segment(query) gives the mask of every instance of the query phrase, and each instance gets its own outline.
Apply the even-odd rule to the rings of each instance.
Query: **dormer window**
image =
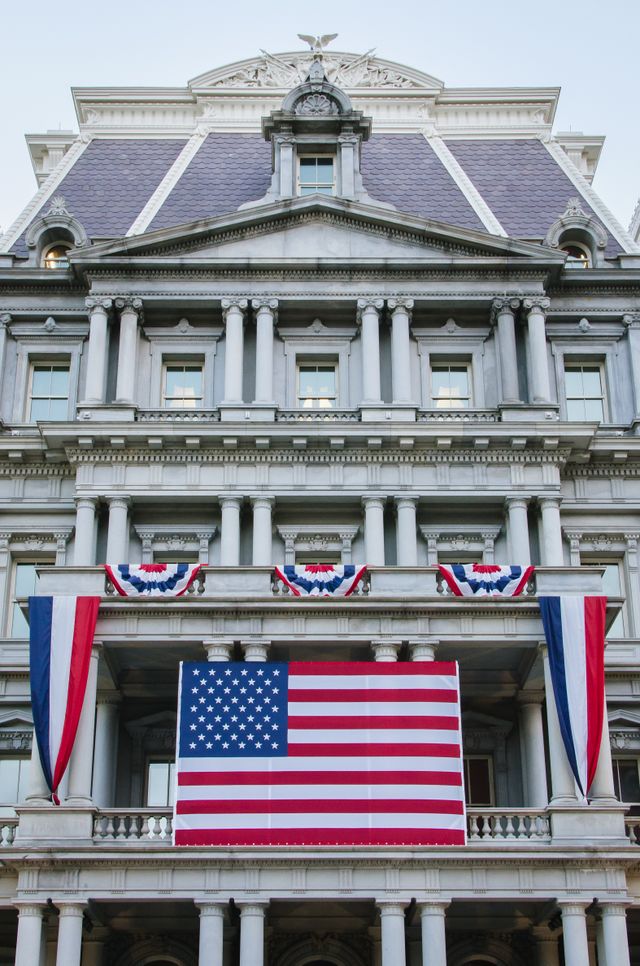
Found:
[[[591,264],[590,254],[587,247],[575,242],[562,244],[562,251],[569,256],[568,261],[571,261],[571,267],[578,268],[589,268]]]
[[[301,156],[298,160],[298,194],[302,196],[317,193],[328,195],[335,195],[335,168],[333,156]]]
[[[63,242],[54,242],[45,249],[43,253],[43,266],[47,269],[67,269],[69,265],[68,253],[72,246]]]

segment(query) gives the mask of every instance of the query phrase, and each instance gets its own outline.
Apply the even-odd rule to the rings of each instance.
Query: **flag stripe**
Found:
[[[394,744],[386,743],[363,743],[328,744],[320,743],[316,744],[304,743],[289,744],[289,753],[290,757],[309,756],[316,751],[321,755],[328,755],[356,757],[387,758],[391,756],[404,756],[412,755],[460,757],[460,749],[457,744],[403,743]]]
[[[423,800],[439,800],[451,802],[461,802],[463,795],[462,787],[455,788],[430,784],[385,784],[368,786],[336,783],[321,789],[323,802],[327,801],[334,802],[343,800],[388,801],[396,799],[404,801]],[[184,787],[180,791],[180,800],[193,802],[204,801],[217,801],[221,803],[238,800],[239,788],[227,785],[221,786],[214,784]],[[270,802],[276,801],[303,800],[316,804],[318,800],[318,789],[312,785],[299,785],[293,783],[270,787],[268,795]],[[263,803],[265,798],[265,784],[247,786],[242,786],[242,799]]]
[[[590,787],[595,775],[601,745],[605,705],[604,656],[604,646],[606,611],[606,597],[586,597],[584,602],[585,606],[585,623],[586,669],[585,680],[587,692],[587,788]]]
[[[362,813],[368,815],[381,813],[412,814],[463,814],[464,808],[462,802],[428,799],[413,800],[391,799],[376,800],[372,799],[334,799],[323,798],[323,814],[357,814]],[[301,814],[308,808],[308,799],[276,800],[272,798],[268,801],[244,799],[234,800],[180,800],[176,806],[176,814],[211,814],[228,816],[235,814]]]
[[[360,757],[351,758],[347,757],[337,759],[334,755],[324,757],[320,755],[313,755],[306,757],[297,755],[294,767],[286,758],[269,758],[268,763],[268,773],[276,775],[307,771],[321,775],[333,771],[342,773],[346,771],[366,776],[370,772],[363,768],[363,763]],[[205,773],[207,768],[214,769],[216,774],[222,776],[237,772],[240,767],[249,774],[266,772],[267,766],[263,759],[217,758],[213,760],[200,757],[178,759],[180,774],[184,775],[201,772]],[[427,773],[431,771],[452,773],[460,775],[460,762],[456,758],[432,756],[428,757],[407,755],[402,760],[403,771]],[[385,762],[376,762],[376,767],[372,774],[394,772],[384,770]],[[391,769],[397,768],[397,763],[390,759],[389,764]]]
[[[384,702],[393,703],[401,702],[442,703],[457,704],[457,696],[450,686],[446,688],[412,688],[413,681],[407,681],[407,688],[385,687],[383,681],[366,688],[355,688],[351,686],[337,689],[334,681],[330,688],[324,691],[319,688],[298,688],[289,686],[289,704],[313,702],[314,703],[333,703],[337,700],[350,703],[369,702]],[[347,683],[351,685],[351,679]]]
[[[370,678],[385,677],[389,678],[389,685],[399,687],[403,677],[422,677],[445,676],[455,681],[457,674],[455,662],[427,662],[393,662],[393,673],[388,662],[368,662],[365,667],[361,662],[290,662],[289,667],[290,681],[295,681],[296,676],[318,680],[325,676],[334,683],[341,677],[357,676],[365,680]],[[308,687],[314,686],[314,682],[306,681]]]
[[[68,690],[70,681],[71,656],[75,618],[75,598],[67,596],[53,597],[51,631],[50,686],[50,752],[54,787],[57,787],[56,780],[56,749],[60,748],[68,700]]]
[[[38,738],[38,746],[43,770],[48,786],[52,788],[52,767],[50,729],[50,686],[51,682],[50,665],[51,652],[50,648],[53,604],[53,597],[29,598],[30,636],[30,673],[34,730]]]
[[[369,813],[311,811],[305,801],[303,813],[285,813],[226,812],[218,814],[213,819],[208,812],[175,815],[176,828],[194,829],[200,827],[241,831],[246,828],[279,830],[290,829],[381,829],[385,828],[408,829],[423,829],[428,821],[427,828],[446,829],[463,827],[463,813],[434,812],[425,818],[425,812],[410,812],[400,813],[394,808],[393,812]]]
[[[345,780],[345,771],[307,771],[291,770],[281,773],[263,770],[254,772],[236,771],[224,773],[217,773],[208,771],[184,772],[180,761],[179,766],[178,784],[183,787],[190,786],[257,786],[270,785],[275,787],[285,785],[338,785]],[[418,772],[414,771],[391,770],[381,771],[351,772],[348,776],[350,785],[394,785],[398,787],[408,783],[426,785],[462,787],[462,776],[457,772],[435,771]]]
[[[586,760],[587,740],[585,643],[585,627],[584,600],[580,597],[562,597],[561,602],[562,637],[565,653],[565,669],[570,668],[570,673],[565,676],[566,697],[581,788],[586,792],[587,788]]]
[[[385,729],[391,733],[405,729],[413,729],[414,733],[422,729],[456,730],[458,725],[458,719],[454,717],[418,715],[412,716],[379,714],[381,715],[371,714],[367,715],[353,715],[349,717],[348,726],[350,731],[357,729]],[[344,715],[324,715],[319,723],[318,717],[311,715],[300,715],[290,714],[289,719],[290,729],[310,729],[321,728],[321,732],[324,736],[328,729],[344,730],[345,724]]]
[[[391,716],[398,707],[398,702],[374,699],[368,702],[350,703],[343,701],[340,693],[340,699],[326,704],[311,702],[289,701],[288,709],[290,715],[312,715],[320,727],[325,725],[328,717],[340,715],[342,721],[347,716],[351,725],[354,717],[361,716],[365,713],[374,716]],[[424,715],[426,703],[432,715],[451,716],[457,713],[457,707],[451,704],[419,701],[408,701],[402,701],[402,710],[405,715],[419,716]],[[456,716],[455,721],[458,728],[458,720]]]
[[[465,831],[456,829],[409,829],[405,828],[355,829],[340,829],[328,830],[315,828],[293,829],[256,829],[247,827],[240,830],[179,829],[174,832],[174,843],[179,846],[265,846],[269,845],[298,846],[378,846],[413,845],[420,846],[465,845]]]

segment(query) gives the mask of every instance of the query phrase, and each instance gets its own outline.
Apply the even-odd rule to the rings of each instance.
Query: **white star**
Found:
[[[203,678],[200,682],[200,684],[204,687],[205,687],[207,683],[205,678]]]
[[[237,696],[233,696],[231,699],[231,701],[232,703],[237,704],[239,699],[238,700]]]
[[[247,719],[249,722],[253,722],[254,720],[254,716],[250,715],[247,718]]]
[[[268,715],[264,717],[264,722],[269,723],[271,719],[270,720],[270,715],[269,717]]]
[[[248,736],[247,734],[247,739],[251,741],[254,741],[254,736],[253,734],[249,734]]]
[[[274,713],[278,713],[278,708],[275,706],[271,709]]]
[[[209,749],[210,749],[213,747],[213,743],[211,742],[207,742],[206,744],[206,748]]]
[[[260,742],[256,742],[256,748],[260,748],[262,747],[262,743]]]
[[[198,689],[199,688],[195,687],[191,689],[193,694],[197,694],[198,693]]]
[[[193,669],[193,674],[197,676],[199,676],[200,672],[201,671],[197,668]]]
[[[256,673],[257,673],[258,676],[263,676],[264,674],[264,670],[262,669],[258,669]]]
[[[231,721],[233,722],[236,722],[238,719],[236,715],[234,715],[231,717]]]
[[[237,686],[239,683],[239,681],[236,677],[234,680],[233,678],[232,684],[233,686]]]
[[[226,694],[230,694],[231,689],[229,687],[225,687],[227,688],[224,688],[224,693]]]
[[[266,705],[270,703],[270,699],[268,696],[263,699]]]
[[[205,717],[206,716],[199,716],[198,719],[198,721],[202,723],[203,722],[206,720]]]
[[[273,723],[271,727],[273,728],[271,729],[275,731],[279,730],[279,727],[277,723]]]
[[[191,712],[194,713],[197,711],[197,706],[191,706]]]
[[[229,744],[226,742],[222,744],[223,749],[227,749],[229,748]]]
[[[209,723],[209,724],[206,725],[206,730],[212,731],[211,730],[213,729],[213,725]]]
[[[223,703],[222,702],[223,699],[220,697],[216,697],[215,702],[217,704]]]
[[[270,686],[271,684],[271,680],[268,678],[264,681],[265,685]]]
[[[210,669],[209,671],[209,675],[213,677],[215,677],[215,669]]]
[[[253,697],[249,697],[247,700],[250,704],[254,703],[254,699],[255,700]]]
[[[250,686],[254,686],[255,684],[255,680],[251,678],[250,678],[248,682]]]
[[[211,687],[207,689],[207,690],[209,694],[213,694],[214,693],[214,689],[215,688]]]
[[[196,730],[196,726],[195,724],[191,724],[190,726],[190,730]]]
[[[214,709],[212,705],[207,705],[207,709],[206,709],[208,713],[211,713]]]
[[[256,691],[257,694],[261,694],[263,693],[263,689],[261,688],[257,688]]]
[[[218,723],[222,720],[220,715],[216,715],[218,716],[215,716],[214,721]]]
[[[230,736],[232,740],[237,741],[238,736],[236,735],[238,734],[233,734]]]
[[[196,748],[196,744],[191,742],[189,746],[191,750],[194,750]]]
[[[241,675],[245,676],[248,674],[248,670],[246,669],[242,669],[240,673],[241,673]]]
[[[199,734],[198,736],[198,740],[203,742],[205,737],[204,734]]]
[[[279,676],[280,671],[276,669],[272,671],[274,676]]]
[[[233,674],[232,673],[231,669],[227,668],[226,670],[225,668],[225,675],[229,676],[229,675]]]
[[[220,734],[216,734],[214,737],[215,740],[217,741],[221,741],[221,736]]]
[[[229,726],[230,727],[228,723],[224,723],[223,726],[223,730],[229,730]]]
[[[262,706],[256,706],[256,709],[255,709],[258,713],[262,712]]]
[[[199,698],[199,704],[204,704],[206,699],[203,697]]]
[[[245,747],[245,743],[244,742],[240,742],[239,744],[239,748],[242,749],[246,748]]]
[[[276,742],[272,742],[271,746],[273,749],[277,749],[278,747],[278,743]]]
[[[245,694],[247,689],[245,688],[241,688],[240,691],[241,694]]]
[[[240,723],[242,724],[239,724],[239,729],[243,731],[246,730],[246,726],[244,723]]]
[[[273,694],[277,694],[279,693],[279,689],[277,688],[273,688],[272,691]]]
[[[258,723],[255,726],[256,730],[262,730],[262,725]]]
[[[245,705],[241,705],[239,709],[240,712],[243,713],[246,711],[246,707]]]
[[[224,705],[226,706],[223,706],[223,711],[228,713],[230,711],[230,707],[228,705]]]

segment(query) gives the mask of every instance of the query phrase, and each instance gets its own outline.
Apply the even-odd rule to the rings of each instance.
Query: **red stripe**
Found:
[[[100,601],[100,597],[77,597],[68,686],[67,706],[58,755],[52,778],[53,786],[52,792],[56,790],[68,764],[76,734],[86,689],[91,652]],[[57,686],[64,687],[64,682],[57,682]]]
[[[524,569],[521,579],[513,592],[512,596],[519,596],[524,588],[531,578],[534,572],[534,566],[530,565]]]
[[[324,799],[316,805],[323,814],[449,814],[460,815],[464,813],[464,805],[463,801],[421,799],[417,800],[392,799],[386,800],[374,800]],[[239,814],[289,814],[302,815],[314,810],[315,803],[311,800],[266,800],[184,800],[176,802],[175,807],[176,814],[188,815],[193,814],[222,815]]]
[[[352,830],[302,829],[283,830],[279,829],[244,829],[240,830],[175,830],[174,843],[178,846],[251,846],[259,845],[308,846],[318,845],[337,846],[464,846],[466,840],[464,831],[460,829],[356,829]]]
[[[336,701],[373,703],[378,702],[436,702],[457,704],[458,698],[456,687],[448,689],[422,689],[418,688],[398,689],[388,688],[364,689],[331,689],[323,690],[290,688],[288,694],[289,702],[297,702],[332,703]]]
[[[448,569],[443,568],[440,564],[438,568],[440,574],[444,579],[448,585],[453,594],[457,596],[464,596],[464,595],[458,584],[458,583]]]
[[[587,709],[587,790],[591,785],[596,771],[601,744],[605,701],[604,676],[604,642],[607,598],[602,596],[584,597],[585,617],[585,646]]]
[[[325,716],[311,715],[290,715],[288,721],[290,730],[297,729],[316,729],[320,730],[331,729],[349,730],[358,729],[406,729],[409,735],[413,729],[426,729],[457,730],[459,726],[458,717],[448,716],[360,715],[329,715]]]
[[[327,756],[346,757],[367,757],[376,758],[424,756],[452,758],[460,758],[460,747],[456,744],[432,743],[351,743],[347,744],[327,743],[297,743],[289,743],[288,750],[289,757],[323,757]]]
[[[314,676],[318,675],[343,677],[351,675],[362,676],[390,676],[441,675],[457,677],[457,664],[453,662],[343,662],[294,662],[289,663],[289,675],[299,675]]]
[[[462,786],[462,776],[456,772],[434,771],[423,772],[394,770],[370,772],[337,771],[243,772],[212,773],[208,772],[178,772],[178,782],[179,786],[204,786],[208,785],[225,786],[282,786],[291,784],[296,785],[400,785],[404,784],[450,786],[457,787]]]

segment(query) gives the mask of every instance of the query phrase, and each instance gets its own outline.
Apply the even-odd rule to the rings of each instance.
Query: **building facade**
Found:
[[[24,966],[447,966],[625,966],[640,963],[640,655],[640,248],[591,189],[603,138],[552,134],[557,89],[450,89],[428,74],[371,56],[319,50],[260,56],[198,76],[183,89],[75,89],[80,135],[57,132],[27,138],[40,189],[0,244],[0,801],[0,964]],[[455,848],[174,848],[170,839],[179,661],[268,660],[457,660],[460,666],[469,844]],[[32,742],[26,597],[33,593],[100,595],[102,602],[80,728],[58,808],[51,804]],[[544,593],[598,594],[608,599],[607,716],[598,771],[587,803],[577,791],[562,747],[536,598]],[[104,561],[204,563],[202,582],[180,600],[121,599],[105,581]],[[438,562],[535,563],[535,581],[520,598],[476,601],[452,597],[436,578]],[[347,600],[294,599],[271,580],[274,563],[367,563],[370,577],[359,594]]]

